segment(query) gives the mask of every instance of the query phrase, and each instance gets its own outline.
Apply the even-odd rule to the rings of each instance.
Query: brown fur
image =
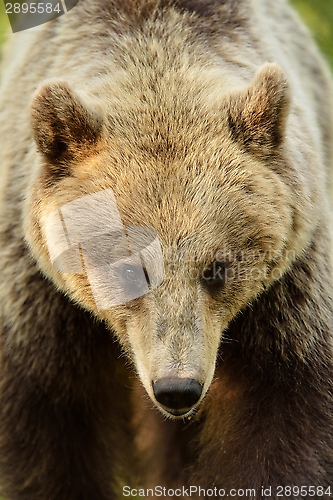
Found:
[[[17,34],[7,50],[2,73],[1,101],[0,268],[1,363],[0,400],[0,483],[8,500],[108,500],[122,497],[121,485],[178,487],[198,484],[203,488],[256,488],[258,498],[262,486],[328,486],[333,479],[332,336],[332,278],[329,191],[333,154],[332,90],[329,73],[305,29],[283,0],[133,0],[83,0],[71,12],[29,33]],[[164,256],[165,276],[161,286],[126,304],[98,312],[86,274],[60,273],[51,265],[43,222],[50,213],[74,199],[112,188],[124,226],[151,226],[158,235]],[[204,387],[198,407],[183,419],[169,420],[157,410],[151,383],[166,376],[196,378]],[[209,287],[203,278],[218,255],[225,268],[225,283],[219,288]]]

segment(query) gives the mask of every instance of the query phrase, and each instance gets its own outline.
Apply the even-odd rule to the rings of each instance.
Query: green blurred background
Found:
[[[333,0],[291,0],[291,2],[296,8],[305,22],[313,32],[314,36],[330,64],[333,71]],[[0,0],[0,44],[4,42],[6,32],[10,27],[8,19],[6,15],[3,0]]]
[[[333,0],[291,0],[291,4],[298,10],[302,18],[312,31],[320,47],[333,68]]]

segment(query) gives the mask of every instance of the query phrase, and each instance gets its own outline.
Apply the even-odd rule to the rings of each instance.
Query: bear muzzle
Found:
[[[189,378],[169,377],[167,378],[162,378],[152,383],[153,392],[156,400],[163,408],[167,412],[174,416],[182,416],[186,414],[199,402],[202,392],[202,385],[197,380]]]

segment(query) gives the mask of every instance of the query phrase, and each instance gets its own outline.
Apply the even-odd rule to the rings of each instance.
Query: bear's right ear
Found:
[[[82,103],[80,99],[70,88],[66,82],[45,83],[36,93],[32,100],[31,107],[32,129],[37,148],[52,165],[60,167],[68,162],[81,159],[88,155],[93,154],[102,132],[103,121],[99,113],[88,110]]]

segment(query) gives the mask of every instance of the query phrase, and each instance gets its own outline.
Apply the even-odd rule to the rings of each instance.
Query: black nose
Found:
[[[202,385],[194,379],[184,378],[164,378],[152,383],[153,390],[156,400],[174,415],[181,415],[186,413],[199,401],[202,391]]]

